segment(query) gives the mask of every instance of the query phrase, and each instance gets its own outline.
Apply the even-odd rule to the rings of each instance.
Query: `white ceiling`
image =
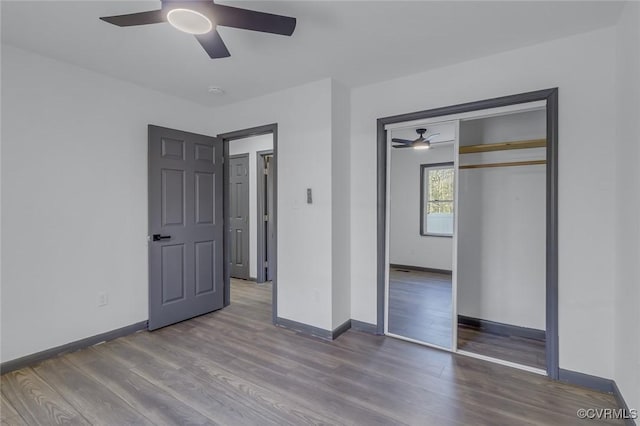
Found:
[[[62,60],[144,86],[210,106],[222,105],[328,77],[332,77],[351,87],[384,80],[611,25],[617,21],[622,5],[618,2],[539,2],[383,1],[218,1],[225,4],[297,17],[298,23],[292,38],[222,27],[220,32],[232,55],[230,58],[211,60],[192,36],[177,31],[167,24],[119,28],[98,20],[100,16],[130,13],[159,8],[160,1],[22,1],[2,1],[2,42]],[[221,86],[227,92],[223,95],[211,95],[207,90],[210,85]]]

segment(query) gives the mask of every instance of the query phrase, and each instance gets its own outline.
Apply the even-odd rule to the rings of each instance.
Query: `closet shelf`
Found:
[[[532,139],[534,140],[511,141],[489,144],[483,144],[464,146],[460,146],[459,151],[460,154],[464,154],[484,152],[518,149],[546,147],[546,139]]]
[[[546,164],[546,160],[530,160],[528,161],[505,162],[497,163],[474,164],[470,165],[460,165],[458,169],[472,169],[482,168],[505,167],[514,166],[537,165],[541,165]]]

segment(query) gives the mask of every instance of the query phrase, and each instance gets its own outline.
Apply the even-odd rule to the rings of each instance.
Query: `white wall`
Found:
[[[148,319],[147,240],[147,124],[153,124],[202,133],[207,133],[208,113],[203,107],[79,68],[2,45],[2,246],[2,362]],[[109,305],[98,308],[98,294],[101,290],[108,292]]]
[[[622,12],[617,34],[617,90],[618,100],[617,109],[618,119],[616,179],[617,244],[616,249],[615,325],[614,342],[615,364],[614,377],[629,407],[640,409],[640,218],[640,172],[638,166],[640,160],[640,3],[630,1]]]
[[[229,155],[245,154],[249,153],[249,253],[250,277],[255,279],[257,276],[257,199],[257,151],[273,150],[273,135],[268,134],[233,140],[229,144]]]
[[[545,330],[546,288],[546,167],[539,165],[526,166],[459,170],[457,280],[458,314],[517,326]],[[460,122],[460,146],[546,138],[546,112],[541,110]],[[521,161],[525,159],[545,159],[545,149],[499,151],[482,154],[461,154],[460,164],[478,164],[496,162]]]
[[[560,367],[604,377],[613,377],[613,300],[612,273],[614,266],[614,232],[590,232],[594,223],[613,223],[615,215],[612,209],[593,209],[593,202],[595,198],[605,205],[613,205],[615,199],[611,190],[615,183],[613,173],[593,174],[595,165],[603,170],[614,170],[613,136],[616,132],[614,80],[615,56],[615,28],[609,28],[491,56],[373,85],[357,88],[352,91],[351,238],[352,318],[371,323],[376,321],[376,118],[552,87],[559,87],[559,199],[559,301]]]
[[[331,99],[332,95],[331,80],[327,79],[211,110],[209,120],[210,132],[217,134],[273,123],[278,123],[277,194],[278,233],[277,238],[278,263],[277,272],[278,294],[278,316],[324,329],[332,329],[332,298],[331,294],[332,268],[331,250],[332,244],[331,221],[332,217],[331,156]],[[313,188],[313,204],[306,204],[306,188]]]
[[[334,329],[350,319],[351,294],[350,287],[350,163],[350,90],[336,81],[332,81],[331,130],[332,134],[331,153],[332,231],[332,327]]]
[[[396,149],[391,149],[390,160],[389,233],[389,259],[391,264],[395,264],[448,270],[452,270],[452,238],[444,237],[424,236],[420,235],[420,168],[421,164],[448,162],[454,160],[453,143],[443,145],[434,145],[430,150]],[[394,131],[391,137],[395,137]]]

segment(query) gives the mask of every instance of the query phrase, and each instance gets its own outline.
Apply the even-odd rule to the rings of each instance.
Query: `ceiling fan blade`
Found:
[[[194,35],[204,49],[212,59],[223,58],[231,56],[225,44],[220,35],[216,29],[208,33],[199,35]]]
[[[213,11],[217,25],[276,34],[291,36],[296,26],[296,19],[291,17],[244,9],[218,4],[213,4]]]
[[[423,140],[427,141],[431,141],[431,139],[435,137],[440,135],[440,133],[435,133],[431,135],[430,135],[426,138]]]
[[[392,142],[397,143],[405,144],[406,145],[413,143],[414,141],[403,139],[396,138],[392,138]]]
[[[391,147],[396,148],[412,148],[412,146],[408,145],[394,145]]]
[[[165,14],[163,14],[162,10],[152,10],[154,11],[149,11],[129,14],[105,17],[100,17],[101,20],[122,27],[144,25],[165,22],[166,20]]]

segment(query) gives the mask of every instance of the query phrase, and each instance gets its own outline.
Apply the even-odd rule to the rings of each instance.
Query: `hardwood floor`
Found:
[[[389,275],[389,310],[388,329],[390,333],[451,349],[452,335],[452,292],[451,275],[412,270],[404,270],[397,268],[390,268]]]
[[[332,343],[270,325],[270,287],[236,280],[232,285],[232,305],[220,311],[152,332],[141,332],[3,375],[1,379],[2,425],[88,424],[105,425],[181,425],[185,424],[262,425],[270,424],[287,425],[313,424],[368,425],[408,424],[413,425],[509,425],[518,424],[555,425],[596,424],[595,420],[579,420],[575,415],[578,408],[616,408],[613,396],[551,381],[541,376],[389,338],[348,331]]]

